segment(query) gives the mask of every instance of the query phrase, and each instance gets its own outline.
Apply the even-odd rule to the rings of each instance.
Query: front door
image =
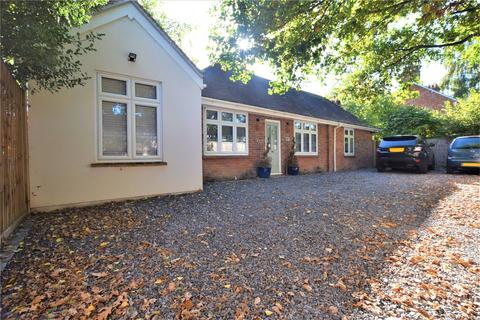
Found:
[[[281,174],[280,151],[281,150],[280,145],[280,122],[271,120],[267,120],[266,122],[265,135],[266,147],[269,147],[269,156],[272,161],[272,167],[271,174]]]

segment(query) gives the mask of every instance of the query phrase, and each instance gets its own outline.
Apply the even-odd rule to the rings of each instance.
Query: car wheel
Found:
[[[428,163],[426,162],[423,163],[422,162],[418,168],[418,173],[427,173],[428,171]]]
[[[378,172],[385,172],[386,170],[387,169],[383,166],[378,166],[377,169]]]
[[[446,172],[447,174],[451,174],[454,173],[454,169],[452,167],[448,166],[446,168]]]
[[[433,157],[432,162],[432,164],[428,166],[428,169],[431,170],[435,170],[435,157]]]

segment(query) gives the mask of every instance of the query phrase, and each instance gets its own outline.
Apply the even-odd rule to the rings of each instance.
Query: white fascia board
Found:
[[[268,116],[272,116],[282,118],[286,118],[303,121],[346,127],[351,128],[373,132],[378,132],[379,129],[334,121],[328,120],[312,117],[291,113],[280,111],[249,105],[233,102],[205,97],[202,97],[202,105],[215,107],[222,108],[232,109],[246,112],[250,112]]]
[[[436,94],[440,95],[453,101],[455,102],[459,101],[457,99],[453,97],[448,95],[441,92],[420,84],[416,83],[413,84],[415,85],[433,93]]]
[[[93,16],[89,23],[82,26],[74,30],[74,32],[85,33],[101,26],[107,24],[125,17],[127,17],[131,20],[135,20],[167,53],[191,78],[202,90],[204,86],[202,75],[192,66],[185,59],[172,45],[166,37],[162,35],[154,24],[149,21],[145,14],[130,1],[126,1],[108,7],[104,10],[102,10]]]

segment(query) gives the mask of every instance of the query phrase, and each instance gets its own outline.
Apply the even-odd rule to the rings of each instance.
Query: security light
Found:
[[[137,54],[135,53],[130,52],[128,55],[128,60],[131,62],[135,62],[137,57]]]

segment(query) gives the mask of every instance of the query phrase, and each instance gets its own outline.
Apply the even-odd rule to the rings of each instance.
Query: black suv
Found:
[[[412,168],[421,173],[426,173],[428,169],[432,170],[435,169],[435,157],[433,151],[430,149],[435,145],[429,144],[421,137],[413,135],[399,135],[397,136],[384,137],[381,141],[377,150],[377,163],[376,167],[379,172],[383,172],[388,168],[396,168],[400,169],[405,168]]]

